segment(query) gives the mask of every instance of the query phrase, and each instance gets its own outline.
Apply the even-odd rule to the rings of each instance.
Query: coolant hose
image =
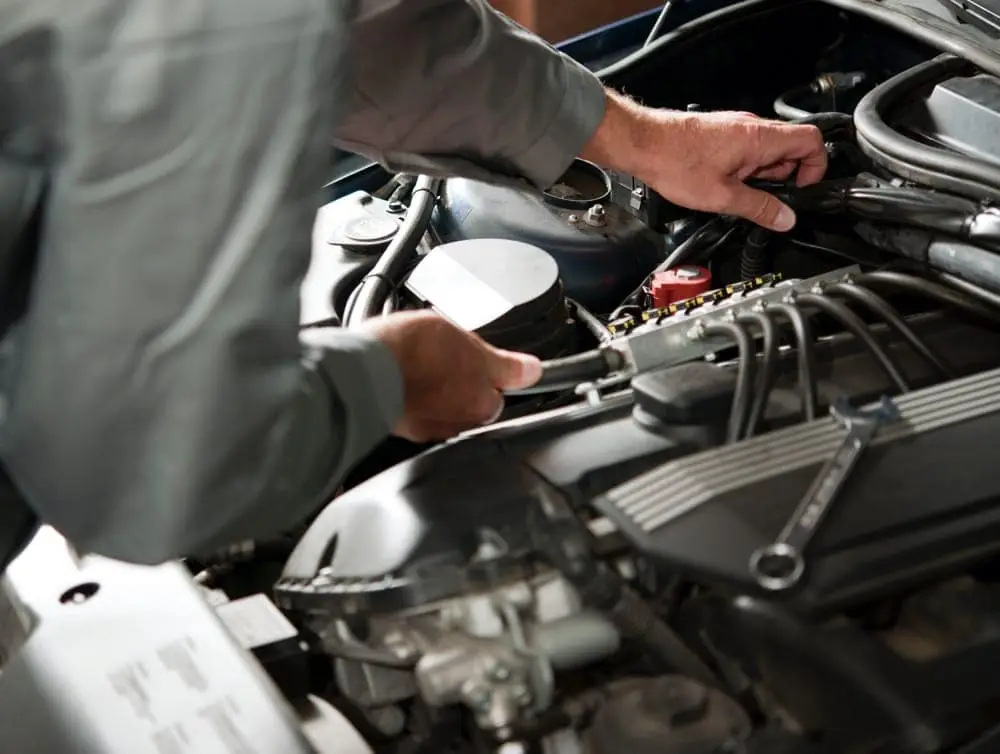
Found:
[[[861,275],[855,278],[855,284],[867,287],[896,289],[933,300],[943,305],[963,311],[968,314],[995,323],[1000,322],[1000,306],[994,306],[990,300],[985,298],[973,299],[968,296],[977,296],[973,286],[966,284],[967,288],[960,292],[945,285],[926,280],[920,277],[902,272],[887,270],[880,270]]]
[[[779,95],[773,102],[773,108],[776,115],[787,120],[791,121],[809,117],[813,112],[797,106],[791,103],[800,100],[814,94],[810,86],[806,85],[801,85],[788,90]]]
[[[950,55],[941,55],[929,61],[910,68],[876,86],[859,102],[854,114],[858,144],[874,163],[894,174],[915,182],[980,200],[986,197],[1000,201],[1000,169],[990,163],[931,146],[906,137],[890,125],[888,115],[895,106],[910,102],[915,94],[949,78],[969,73],[973,67],[963,59]]]
[[[348,328],[356,327],[365,321],[381,314],[385,303],[404,274],[428,227],[441,185],[441,179],[422,176],[416,180],[407,213],[396,234],[369,274],[363,279],[352,296],[350,308],[345,312],[344,326]]]

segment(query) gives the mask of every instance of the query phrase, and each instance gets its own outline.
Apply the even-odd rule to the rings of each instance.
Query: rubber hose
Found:
[[[1000,322],[1000,310],[984,302],[971,300],[961,293],[946,286],[906,273],[884,270],[864,274],[855,278],[855,283],[866,287],[893,288],[934,300],[943,305],[961,310],[971,315],[993,322]],[[971,291],[968,295],[974,295]]]
[[[612,334],[600,319],[576,301],[568,298],[567,302],[572,309],[576,317],[601,344],[611,340]]]
[[[778,336],[777,327],[773,320],[763,312],[749,311],[739,315],[736,322],[756,325],[762,332],[762,353],[757,383],[754,389],[754,397],[745,426],[743,437],[748,438],[755,434],[766,409],[771,391],[777,375],[778,357]]]
[[[533,395],[571,390],[583,383],[599,380],[624,367],[624,362],[620,354],[609,349],[589,351],[568,357],[542,361],[542,377],[536,384],[528,388],[504,392],[508,396]]]
[[[952,77],[969,72],[972,68],[965,60],[951,55],[942,55],[906,70],[875,87],[859,102],[854,115],[859,147],[878,165],[901,177],[926,185],[979,200],[987,196],[994,200],[1000,200],[1000,170],[988,163],[924,144],[905,137],[886,122],[884,115],[897,105],[909,101],[916,92]]]
[[[727,443],[739,442],[743,435],[743,429],[748,421],[754,389],[756,363],[753,340],[745,327],[734,322],[709,322],[704,328],[704,334],[708,336],[719,335],[728,337],[736,343],[739,353],[736,383],[727,430]]]
[[[869,289],[857,285],[845,283],[836,283],[825,287],[823,291],[825,295],[840,296],[862,305],[882,319],[894,330],[926,361],[945,379],[954,379],[956,375],[909,326],[899,312],[884,299]]]
[[[939,271],[935,271],[934,276],[952,288],[965,293],[983,303],[987,309],[992,309],[993,313],[991,319],[1000,319],[1000,294],[984,289],[968,281],[962,279],[952,274]]]
[[[818,408],[817,390],[815,376],[815,364],[812,329],[808,319],[804,313],[792,304],[779,302],[768,304],[765,313],[769,315],[779,315],[785,317],[792,326],[796,342],[798,385],[804,422],[816,419]]]
[[[778,117],[791,121],[808,117],[814,114],[809,111],[791,104],[791,102],[812,95],[813,92],[810,86],[806,85],[792,88],[784,92],[775,99],[773,103],[773,107],[774,111]]]
[[[854,122],[852,116],[844,113],[836,112],[821,112],[796,118],[791,122],[796,125],[809,125],[816,126],[826,138],[835,136],[839,130],[843,130],[845,138],[854,139]]]
[[[820,294],[810,293],[803,293],[796,296],[796,300],[800,305],[817,309],[836,320],[857,338],[869,351],[889,378],[900,392],[906,392],[910,390],[908,382],[891,356],[881,347],[862,320],[843,304]]]
[[[395,236],[372,270],[360,283],[350,309],[345,315],[345,327],[352,328],[380,314],[383,306],[407,268],[411,258],[416,251],[428,227],[441,185],[440,179],[421,176],[415,183],[407,213]]]
[[[396,295],[394,291],[387,296],[384,304],[383,305],[381,314],[384,316],[388,315],[396,311],[397,307]]]
[[[743,281],[751,280],[772,271],[773,261],[767,247],[771,232],[763,228],[754,228],[748,235],[740,258],[740,276]]]

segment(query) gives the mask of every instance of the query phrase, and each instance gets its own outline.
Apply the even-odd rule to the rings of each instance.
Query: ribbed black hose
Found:
[[[931,299],[943,305],[963,311],[970,315],[994,322],[1000,321],[1000,310],[981,301],[971,299],[966,295],[943,285],[903,272],[880,270],[858,276],[855,281],[859,286],[894,289]]]
[[[762,336],[761,358],[758,373],[757,382],[754,389],[754,396],[742,437],[749,438],[755,434],[766,409],[771,391],[777,375],[778,357],[778,330],[773,320],[763,312],[749,311],[741,314],[737,319],[739,323],[756,325],[760,329]]]
[[[805,314],[794,305],[782,302],[768,304],[765,313],[769,316],[781,316],[787,319],[793,327],[796,343],[798,383],[804,421],[811,421],[816,418],[818,405],[812,330],[808,319]]]
[[[773,260],[768,248],[768,242],[770,238],[770,232],[763,228],[754,228],[748,235],[741,254],[740,265],[740,276],[742,280],[751,280],[772,271]]]
[[[727,443],[738,442],[742,437],[750,412],[755,380],[756,363],[753,340],[745,327],[737,323],[715,321],[705,325],[704,334],[708,336],[726,336],[736,343],[739,353],[736,385],[727,430]]]
[[[810,293],[803,293],[796,296],[796,302],[803,307],[811,307],[819,310],[836,320],[866,347],[892,382],[901,393],[911,390],[909,384],[892,357],[881,347],[863,321],[842,303],[820,294]]]
[[[844,283],[835,283],[824,288],[824,295],[843,297],[866,307],[874,314],[882,319],[905,340],[908,344],[944,378],[953,380],[956,375],[909,326],[899,312],[884,299],[872,291],[859,285]]]
[[[350,299],[344,318],[345,327],[352,328],[380,314],[387,299],[404,274],[426,231],[436,202],[441,183],[440,179],[421,176],[414,185],[410,205],[402,224],[386,250],[367,276],[363,279]]]

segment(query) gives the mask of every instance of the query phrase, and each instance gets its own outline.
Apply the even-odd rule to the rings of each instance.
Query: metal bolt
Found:
[[[600,227],[606,225],[606,212],[604,206],[600,204],[594,204],[587,212],[585,216],[585,222],[589,225],[596,227]]]
[[[393,200],[388,203],[387,207],[387,211],[393,214],[400,214],[405,213],[406,207],[401,201],[397,200]]]
[[[579,216],[575,214],[570,214],[567,219],[568,223],[573,224],[577,224],[580,220]]]
[[[587,403],[592,406],[599,405],[602,401],[599,387],[595,383],[589,382],[578,385],[575,390],[576,395],[584,397]]]
[[[633,210],[638,210],[642,205],[645,195],[644,188],[640,186],[632,189],[629,204]]]

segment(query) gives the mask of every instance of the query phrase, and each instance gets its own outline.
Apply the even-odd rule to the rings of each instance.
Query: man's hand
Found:
[[[541,377],[540,361],[532,356],[499,350],[491,347],[475,335],[462,330],[430,312],[395,314],[370,320],[363,328],[388,346],[398,363],[404,380],[404,413],[394,430],[395,435],[418,442],[446,439],[468,429],[483,425],[496,418],[504,406],[501,391],[530,387]]]
[[[666,199],[689,209],[739,216],[776,231],[788,231],[794,226],[795,216],[792,210],[772,195],[746,186],[744,180],[753,177],[782,181],[796,174],[796,183],[802,187],[819,181],[826,171],[827,157],[822,136],[818,128],[762,119],[747,113],[730,112],[692,113],[645,108],[618,95],[610,94],[604,120],[583,154],[585,158],[634,175],[652,187]]]

